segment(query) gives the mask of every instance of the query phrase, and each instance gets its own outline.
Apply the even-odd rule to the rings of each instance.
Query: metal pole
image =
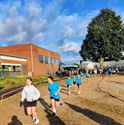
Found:
[[[31,45],[31,56],[32,68],[32,76],[34,72],[34,66],[33,55],[32,44]]]
[[[51,66],[50,61],[51,55],[49,50],[49,70],[51,73]]]

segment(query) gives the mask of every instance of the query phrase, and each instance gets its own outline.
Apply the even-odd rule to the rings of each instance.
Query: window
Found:
[[[50,64],[59,64],[60,61],[58,60],[60,59],[50,58]]]
[[[45,63],[48,64],[49,64],[49,58],[47,57],[45,57]]]
[[[54,64],[54,59],[52,57],[52,64]]]
[[[44,63],[44,56],[43,55],[39,55],[39,59],[40,63]]]
[[[50,64],[52,64],[52,58],[50,58]]]
[[[54,64],[56,64],[56,59],[54,59]]]
[[[13,66],[13,71],[16,72],[22,71],[21,66]]]

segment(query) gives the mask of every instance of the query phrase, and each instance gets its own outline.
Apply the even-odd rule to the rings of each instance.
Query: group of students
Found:
[[[39,120],[37,116],[36,110],[37,104],[37,102],[40,97],[40,93],[38,89],[32,84],[32,78],[28,77],[26,81],[26,84],[22,91],[22,94],[20,102],[20,108],[24,103],[25,100],[26,102],[26,107],[27,115],[31,116],[31,117],[35,124],[39,124]],[[50,98],[52,109],[52,114],[53,116],[57,116],[57,113],[56,108],[58,105],[62,105],[62,103],[60,99],[60,92],[61,88],[59,84],[56,82],[54,80],[52,76],[49,76],[48,79],[48,84],[49,82],[48,89],[48,90]],[[79,95],[81,91],[82,77],[81,75],[77,75],[77,77],[75,76],[72,78],[68,77],[66,80],[66,82],[68,89],[70,95],[71,93],[71,84],[72,86],[73,90],[75,86],[77,83],[78,89],[78,90]],[[89,77],[88,75],[87,77]]]
[[[70,96],[71,92],[71,88],[74,89],[76,84],[77,84],[78,90],[78,94],[80,94],[81,90],[81,85],[83,81],[82,82],[82,77],[79,75],[76,76],[78,77],[75,76],[71,78],[69,76],[66,80],[66,84],[68,89],[68,93]]]

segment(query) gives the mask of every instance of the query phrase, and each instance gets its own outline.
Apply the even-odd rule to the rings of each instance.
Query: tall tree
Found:
[[[89,24],[88,27],[88,32],[85,39],[83,40],[83,44],[82,44],[80,52],[79,52],[81,56],[84,60],[88,60],[97,61],[101,58],[104,58],[105,61],[113,61],[113,60],[117,61],[123,58],[121,51],[123,51],[124,49],[124,26],[121,20],[121,17],[114,12],[113,10],[109,9],[102,9],[98,15],[94,18],[92,20]]]

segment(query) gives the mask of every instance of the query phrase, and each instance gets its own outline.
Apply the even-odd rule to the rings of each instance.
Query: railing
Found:
[[[8,92],[1,95],[1,103],[3,101],[4,97],[8,95],[12,95],[22,90],[23,86],[20,87],[14,90],[12,90]]]

